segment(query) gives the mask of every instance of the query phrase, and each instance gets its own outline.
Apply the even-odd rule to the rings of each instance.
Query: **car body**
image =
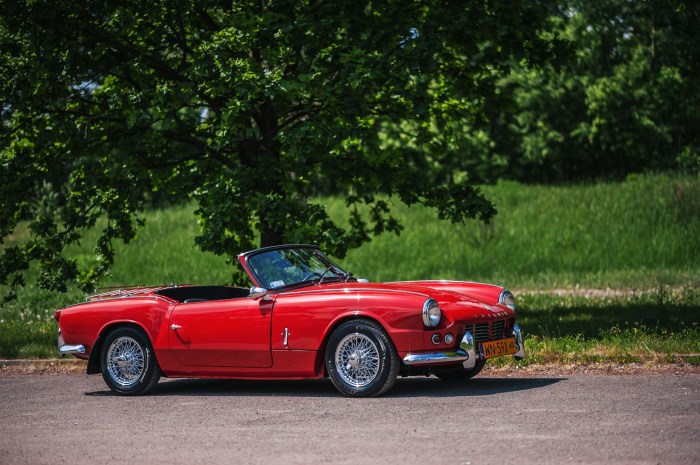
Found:
[[[312,245],[286,245],[258,249],[239,255],[239,261],[254,284],[253,289],[225,286],[142,286],[114,289],[89,297],[85,302],[56,311],[59,328],[59,352],[88,360],[87,374],[101,373],[107,385],[117,393],[129,395],[146,393],[162,377],[264,379],[296,379],[329,377],[341,393],[348,396],[376,396],[389,391],[398,375],[432,375],[451,380],[468,379],[479,372],[488,358],[505,355],[524,358],[523,336],[516,321],[514,297],[501,286],[468,282],[444,281],[417,281],[374,283],[352,277]]]

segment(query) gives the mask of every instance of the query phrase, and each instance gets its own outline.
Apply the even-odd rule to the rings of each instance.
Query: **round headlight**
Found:
[[[437,302],[433,299],[427,299],[423,306],[422,316],[425,326],[430,328],[435,327],[440,323],[441,317],[441,311]]]
[[[515,304],[515,300],[513,295],[510,291],[506,290],[503,290],[500,295],[499,299],[499,303],[500,303],[510,308],[511,310],[515,311],[516,306]]]

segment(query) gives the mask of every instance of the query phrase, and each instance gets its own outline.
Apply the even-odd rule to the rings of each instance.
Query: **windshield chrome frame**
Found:
[[[317,277],[316,279],[301,281],[273,288],[265,287],[264,283],[253,269],[249,261],[251,258],[263,253],[280,250],[311,249],[312,253],[319,258],[320,261],[330,268],[337,274],[341,276],[324,277],[323,282],[333,282],[339,278],[346,278],[352,276],[331,260],[322,252],[318,246],[306,244],[291,244],[289,245],[283,245],[266,247],[242,253],[238,257],[239,261],[255,286],[263,288],[274,293],[290,289],[317,284],[322,279]]]

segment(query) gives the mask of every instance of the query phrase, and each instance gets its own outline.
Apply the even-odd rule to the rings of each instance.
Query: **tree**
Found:
[[[578,0],[560,0],[558,13],[551,16],[545,29],[567,39],[573,50],[572,59],[563,66],[546,65],[536,69],[514,66],[512,72],[499,80],[500,95],[509,96],[512,103],[510,115],[501,113],[490,120],[495,153],[508,160],[506,176],[533,182],[565,182],[606,178],[619,180],[632,172],[686,170],[697,173],[700,168],[700,99],[696,90],[700,84],[700,4],[693,2],[601,0],[594,2]],[[493,105],[497,113],[507,105]]]
[[[156,194],[196,200],[203,233],[196,240],[202,249],[233,257],[242,250],[284,242],[316,242],[338,257],[383,231],[399,232],[402,226],[391,215],[387,196],[436,208],[439,216],[457,223],[473,217],[488,222],[496,212],[492,205],[466,178],[434,182],[425,172],[431,130],[423,121],[478,120],[481,102],[494,90],[483,78],[505,71],[512,61],[545,57],[550,44],[538,35],[541,20],[547,16],[547,2],[483,2],[253,1],[172,0],[159,2],[38,0],[30,2],[2,0],[0,34],[2,115],[0,236],[5,240],[23,220],[29,219],[32,239],[24,245],[5,245],[0,263],[0,284],[23,285],[23,271],[38,261],[41,287],[62,290],[71,279],[90,285],[105,273],[113,261],[112,241],[133,239],[146,199]],[[95,225],[99,217],[107,220],[96,248],[98,261],[81,268],[62,251],[80,238],[82,231]],[[346,197],[350,227],[344,228],[333,222],[314,196],[329,186]],[[36,209],[48,185],[61,208]],[[410,149],[395,140],[411,139]]]

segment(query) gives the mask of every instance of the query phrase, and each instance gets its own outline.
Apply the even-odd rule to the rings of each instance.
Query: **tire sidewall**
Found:
[[[398,366],[393,345],[383,329],[376,324],[365,320],[357,320],[344,323],[335,330],[328,341],[325,360],[327,373],[334,385],[342,394],[353,397],[367,397],[381,394],[390,388],[396,378]],[[338,372],[335,361],[336,350],[340,342],[347,336],[356,333],[361,334],[369,338],[377,348],[379,359],[379,367],[376,377],[367,385],[358,387],[347,383]]]
[[[142,331],[134,328],[122,327],[114,330],[109,333],[105,339],[101,349],[100,358],[102,377],[109,388],[116,393],[124,395],[136,395],[144,393],[156,383],[157,379],[154,382],[154,377],[160,377],[151,345],[148,339]],[[128,337],[137,342],[144,354],[144,369],[136,382],[129,386],[121,385],[112,378],[108,370],[107,357],[110,347],[114,341],[122,337]]]

